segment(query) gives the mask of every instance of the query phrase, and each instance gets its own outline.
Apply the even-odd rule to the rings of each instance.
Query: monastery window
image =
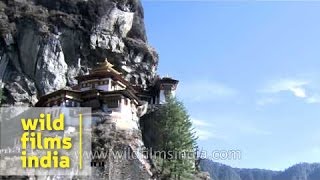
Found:
[[[128,103],[128,99],[124,99],[124,103],[127,107]]]

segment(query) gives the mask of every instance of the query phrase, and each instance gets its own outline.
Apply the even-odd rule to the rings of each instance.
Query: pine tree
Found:
[[[162,153],[158,153],[157,157],[157,164],[159,168],[162,175],[162,179],[189,179],[188,176],[190,176],[195,170],[194,164],[195,160],[195,156],[194,151],[196,139],[192,128],[192,124],[189,116],[182,102],[181,102],[174,98],[169,98],[166,104],[160,107],[156,114],[153,117],[154,127],[157,128],[155,133],[157,137],[157,142],[154,150],[158,152],[164,152]]]

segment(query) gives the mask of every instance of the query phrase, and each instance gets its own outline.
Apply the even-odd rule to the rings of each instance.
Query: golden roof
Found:
[[[109,62],[108,61],[106,58],[105,61],[106,62],[98,63],[100,65],[92,70],[93,73],[98,72],[112,72],[116,74],[120,75],[121,73],[113,68],[115,66]]]

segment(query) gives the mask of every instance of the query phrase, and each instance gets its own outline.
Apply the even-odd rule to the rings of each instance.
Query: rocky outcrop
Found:
[[[56,0],[0,0],[0,78],[8,104],[29,103],[34,104],[39,96],[46,94],[65,87],[71,86],[76,83],[74,76],[86,73],[99,62],[104,61],[106,57],[117,69],[121,71],[127,80],[136,85],[146,88],[155,78],[158,60],[158,56],[154,49],[148,45],[145,31],[143,10],[140,0]]]
[[[99,168],[94,168],[91,176],[86,178],[91,180],[102,179],[111,179],[109,180],[118,179],[132,179],[136,180],[141,179],[151,179],[152,174],[150,165],[148,159],[143,152],[147,152],[142,141],[141,132],[140,130],[120,130],[116,128],[116,124],[109,119],[105,116],[101,116],[104,118],[97,125],[93,130],[94,134],[93,143],[93,152],[107,152],[108,156],[104,158],[99,158],[93,159],[93,162],[104,162],[104,166]]]

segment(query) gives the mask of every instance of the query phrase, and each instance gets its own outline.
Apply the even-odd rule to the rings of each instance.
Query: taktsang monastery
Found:
[[[98,65],[98,67],[92,69],[89,74],[76,77],[78,84],[70,89],[65,89],[59,90],[41,97],[35,106],[40,107],[87,107],[91,107],[93,113],[103,113],[108,115],[110,120],[114,121],[116,125],[116,128],[123,129],[139,129],[139,118],[150,110],[159,105],[165,103],[169,96],[175,96],[175,93],[178,82],[177,80],[167,77],[157,79],[151,87],[147,89],[143,89],[137,86],[132,86],[129,82],[125,80],[120,72],[113,68],[113,65],[106,60],[105,62]]]

